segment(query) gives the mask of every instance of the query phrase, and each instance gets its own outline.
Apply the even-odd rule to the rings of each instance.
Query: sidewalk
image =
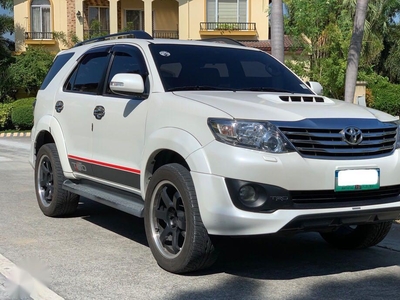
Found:
[[[15,285],[2,274],[0,272],[0,299],[15,300],[28,300],[32,299],[26,291],[22,288]]]

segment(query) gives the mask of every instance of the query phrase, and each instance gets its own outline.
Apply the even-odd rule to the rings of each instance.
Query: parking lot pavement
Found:
[[[398,223],[394,223],[391,229],[391,230],[387,236],[387,237],[377,246],[400,252],[400,224]]]

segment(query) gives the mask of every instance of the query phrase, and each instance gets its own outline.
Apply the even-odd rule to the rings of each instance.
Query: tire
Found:
[[[199,211],[194,185],[189,171],[181,165],[175,163],[160,167],[154,174],[151,179],[146,193],[144,213],[146,235],[152,253],[160,267],[172,273],[185,273],[195,271],[206,268],[212,265],[217,258],[217,252],[202,222]]]
[[[362,249],[370,247],[375,245],[381,242],[386,236],[390,230],[392,223],[390,220],[390,222],[386,222],[370,224],[358,225],[354,227],[349,225],[341,226],[337,231],[331,232],[320,233],[323,239],[333,246],[337,248],[344,249]]]
[[[57,149],[55,144],[45,144],[40,149],[36,158],[35,171],[35,187],[37,199],[40,209],[46,216],[55,217],[67,215],[73,213],[78,206],[79,196],[63,189],[62,184],[66,178],[64,177]]]

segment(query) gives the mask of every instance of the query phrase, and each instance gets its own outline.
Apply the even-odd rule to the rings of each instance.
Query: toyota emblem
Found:
[[[359,128],[355,127],[348,127],[344,129],[339,133],[343,136],[342,137],[343,141],[350,145],[357,145],[361,143],[363,139],[362,132]]]

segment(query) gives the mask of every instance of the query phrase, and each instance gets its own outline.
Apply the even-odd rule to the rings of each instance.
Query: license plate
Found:
[[[380,169],[354,169],[350,170],[335,170],[335,192],[346,191],[351,191],[366,190],[379,189],[380,185]]]

